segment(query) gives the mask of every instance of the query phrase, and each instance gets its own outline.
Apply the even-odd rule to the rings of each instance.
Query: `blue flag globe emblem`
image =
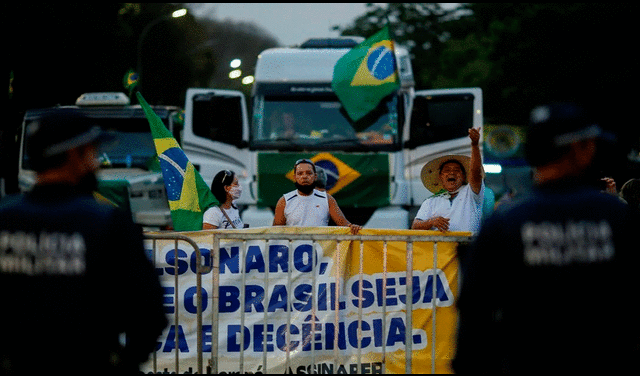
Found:
[[[372,76],[379,80],[384,80],[391,76],[395,71],[395,59],[393,51],[385,46],[379,46],[369,54],[367,58],[367,66]]]
[[[137,82],[138,78],[138,74],[134,72],[133,72],[128,75],[128,84],[130,85],[136,82]]]
[[[184,178],[189,160],[181,149],[176,147],[168,149],[159,156],[160,164],[165,182],[168,200],[173,201],[177,201],[180,199]]]

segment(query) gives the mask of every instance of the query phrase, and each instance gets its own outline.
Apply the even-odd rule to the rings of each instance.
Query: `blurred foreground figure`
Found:
[[[156,346],[156,340],[167,324],[162,305],[162,291],[153,266],[144,254],[141,229],[133,224],[129,213],[97,202],[92,193],[96,186],[97,145],[109,138],[87,118],[73,110],[65,110],[33,122],[27,130],[31,159],[37,173],[36,184],[32,191],[24,195],[8,196],[0,204],[0,279],[2,308],[0,313],[4,327],[0,343],[0,374],[43,374],[58,371],[62,374],[125,373],[136,372]],[[126,345],[121,340],[121,333],[127,336]]]
[[[621,188],[620,193],[620,197],[628,203],[631,208],[637,211],[640,211],[640,179],[629,179]]]
[[[639,333],[638,306],[635,301],[638,289],[638,281],[634,274],[638,264],[638,218],[615,196],[602,194],[592,183],[599,172],[594,170],[599,144],[606,135],[599,126],[589,120],[581,109],[571,104],[553,104],[532,110],[526,149],[527,159],[534,168],[535,187],[530,195],[501,206],[483,226],[473,246],[469,265],[463,277],[459,302],[459,320],[457,352],[452,364],[456,373],[514,373],[557,374],[610,373],[631,368],[638,358]]]

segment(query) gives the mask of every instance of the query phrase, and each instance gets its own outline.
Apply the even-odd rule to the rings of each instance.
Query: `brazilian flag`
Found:
[[[137,86],[139,79],[139,74],[132,70],[129,70],[125,75],[123,78],[123,85],[125,89],[129,90],[129,97],[131,97],[131,94],[136,86]]]
[[[358,120],[377,107],[382,99],[399,88],[399,83],[393,43],[389,35],[388,26],[385,26],[382,30],[352,49],[336,62],[333,70],[332,89],[338,97],[344,108],[353,121]]]
[[[188,159],[173,136],[139,92],[136,93],[139,102],[143,109],[149,123],[165,184],[174,230],[179,231],[193,231],[202,230],[203,214],[208,208],[219,204],[209,188],[193,165]]]

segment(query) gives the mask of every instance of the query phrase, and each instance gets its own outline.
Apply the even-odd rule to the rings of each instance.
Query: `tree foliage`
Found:
[[[239,90],[243,92],[248,100],[250,96],[251,86],[242,84],[240,78],[234,79],[229,79],[229,74],[231,70],[230,62],[235,59],[241,59],[241,65],[242,77],[254,74],[257,57],[263,50],[278,46],[277,40],[267,32],[253,23],[228,20],[220,21],[208,19],[202,19],[199,21],[203,26],[208,39],[204,45],[207,51],[215,51],[216,69],[210,73],[207,83],[202,86],[217,88]]]
[[[125,91],[122,84],[124,75],[130,70],[141,70],[140,90],[150,104],[184,106],[186,90],[190,87],[211,87],[240,89],[249,95],[249,88],[228,79],[230,56],[242,58],[245,72],[252,74],[257,55],[263,49],[277,46],[277,41],[265,31],[250,23],[221,22],[216,20],[197,19],[190,13],[183,17],[175,19],[168,17],[172,12],[183,7],[181,3],[109,3],[99,2],[77,3],[42,3],[14,2],[4,6],[6,53],[6,64],[10,81],[8,103],[9,119],[0,125],[0,177],[8,177],[7,192],[17,191],[17,139],[19,127],[25,110],[60,105],[72,105],[81,94],[87,92]]]
[[[559,3],[543,4],[521,3],[460,3],[457,7],[444,9],[439,4],[427,3],[368,4],[367,12],[354,20],[352,24],[340,30],[342,35],[361,35],[368,38],[388,22],[397,42],[410,49],[418,89],[476,86],[483,88],[486,119],[494,122],[524,123],[529,109],[540,103],[555,100],[574,100],[590,106],[621,107],[630,103],[624,98],[617,97],[617,103],[602,100],[614,92],[621,94],[629,80],[636,77],[632,64],[634,25],[638,6],[631,3]],[[603,116],[612,112],[604,109]]]
[[[442,52],[447,34],[443,27],[446,20],[452,16],[452,11],[444,9],[439,3],[391,3],[382,5],[369,3],[367,7],[367,12],[354,20],[353,24],[342,29],[333,27],[344,35],[358,35],[367,38],[371,36],[388,24],[393,39],[399,44],[407,47],[410,51],[413,62],[414,74],[418,87],[423,87],[436,72],[432,69],[436,66],[425,62],[434,62]]]
[[[242,58],[250,71],[261,49],[277,46],[277,41],[265,31],[250,23],[239,23],[196,18],[190,13],[183,17],[175,19],[168,17],[173,11],[184,6],[178,3],[11,3],[4,9],[10,35],[8,39],[8,68],[13,74],[11,105],[17,112],[32,108],[73,104],[80,94],[91,91],[123,91],[122,78],[129,69],[141,70],[140,89],[151,104],[184,105],[184,96],[188,87],[209,87],[214,84],[224,88],[235,85],[218,78],[228,75],[228,55]]]
[[[638,170],[638,164],[631,163],[640,149],[640,128],[635,123],[636,96],[633,92],[638,82],[634,58],[635,50],[636,21],[639,7],[634,3],[459,3],[457,7],[444,9],[439,4],[403,3],[399,4],[368,4],[366,12],[345,28],[333,27],[344,35],[359,35],[368,37],[388,23],[396,41],[410,49],[417,89],[468,87],[480,87],[483,91],[484,118],[486,123],[523,125],[527,123],[530,110],[537,105],[554,101],[573,101],[583,105],[593,112],[600,125],[617,135],[617,142],[603,149],[613,169],[623,171]]]
[[[628,132],[622,140],[638,143],[638,127],[629,125],[628,119],[632,119],[635,98],[630,92],[636,85],[638,76],[635,70],[635,24],[639,7],[634,3],[458,3],[455,7],[432,3],[391,3],[387,4],[367,4],[367,11],[345,28],[333,27],[344,35],[371,36],[387,23],[395,40],[410,49],[418,89],[477,86],[483,89],[485,122],[521,124],[526,122],[528,112],[535,104],[555,100],[574,100],[593,108],[609,126]],[[21,115],[26,109],[73,103],[80,94],[91,91],[122,91],[122,77],[130,69],[138,69],[138,43],[145,27],[184,5],[177,3],[14,3],[5,5],[7,66],[13,92],[9,99],[10,120],[1,127],[3,140],[13,140]],[[244,75],[252,73],[258,52],[277,45],[277,40],[254,24],[196,18],[190,13],[185,17],[158,22],[146,35],[141,46],[142,92],[150,103],[183,106],[186,89],[193,86],[239,89],[249,94],[248,87],[228,78],[230,59],[241,58]]]

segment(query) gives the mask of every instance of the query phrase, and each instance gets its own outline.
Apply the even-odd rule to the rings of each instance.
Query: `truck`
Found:
[[[253,227],[272,225],[276,201],[286,192],[293,190],[293,167],[296,160],[307,157],[326,170],[328,176],[327,190],[336,200],[348,219],[367,228],[407,229],[421,204],[431,193],[424,187],[420,176],[422,167],[433,158],[449,154],[471,155],[468,128],[482,126],[482,90],[478,88],[463,88],[416,91],[409,51],[398,45],[394,50],[400,85],[397,90],[383,99],[375,109],[356,122],[350,119],[331,87],[334,66],[340,58],[365,39],[361,37],[341,37],[327,39],[313,38],[296,47],[266,49],[258,56],[250,102],[239,91],[204,88],[187,89],[185,105],[185,124],[182,137],[184,151],[206,182],[210,183],[217,172],[226,169],[235,170],[244,193],[237,203],[241,208],[242,220]]]
[[[113,204],[131,213],[133,221],[150,230],[155,230],[171,228],[172,224],[163,177],[157,165],[156,152],[148,121],[140,105],[130,105],[130,100],[124,93],[112,92],[84,93],[76,100],[75,105],[26,110],[21,130],[18,179],[20,192],[30,191],[35,182],[36,174],[31,167],[29,155],[29,140],[25,132],[31,122],[47,114],[65,108],[76,108],[107,132],[114,136],[115,141],[101,147],[99,151],[101,167],[97,174],[98,182],[97,197],[105,198]],[[176,106],[153,106],[154,110],[172,132],[179,137],[182,109]]]

